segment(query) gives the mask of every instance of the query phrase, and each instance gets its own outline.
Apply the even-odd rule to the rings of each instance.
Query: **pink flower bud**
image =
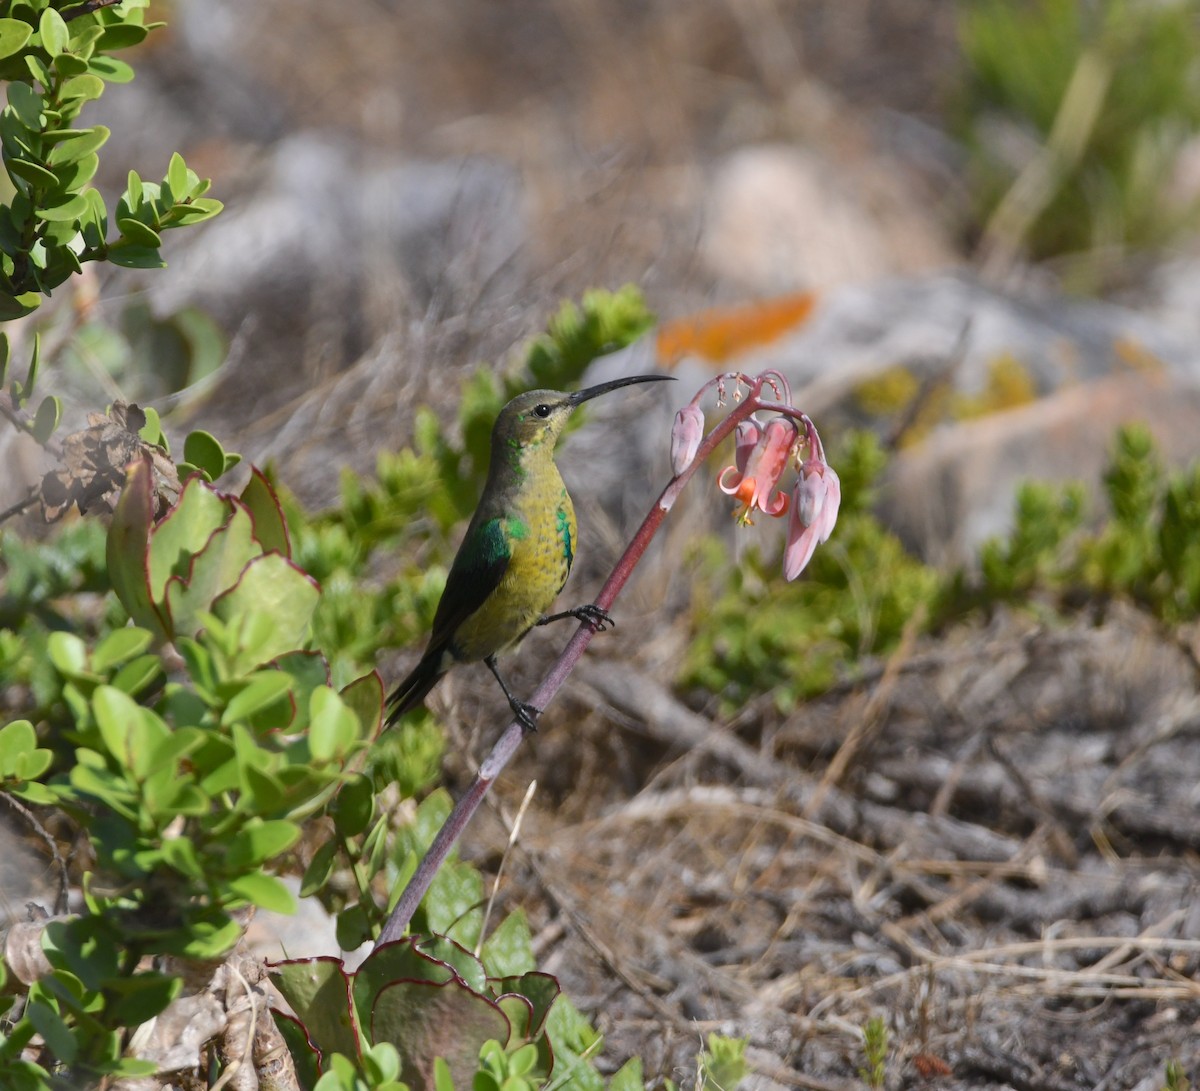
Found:
[[[832,467],[825,464],[823,475],[826,481],[826,494],[823,506],[818,516],[816,527],[818,531],[820,544],[826,542],[831,535],[837,520],[841,500],[840,479]]]
[[[827,541],[835,525],[840,504],[840,481],[835,471],[824,462],[809,460],[803,467],[793,494],[793,502],[784,557],[784,576],[790,581],[796,578],[809,563],[817,545]]]
[[[680,409],[676,415],[671,434],[671,464],[675,476],[682,474],[694,460],[703,437],[705,420],[703,413],[696,404],[689,404]]]

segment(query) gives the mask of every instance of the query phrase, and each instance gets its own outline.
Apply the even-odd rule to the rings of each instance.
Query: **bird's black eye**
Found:
[[[542,418],[547,418],[551,412],[551,406],[545,403],[536,405],[533,411],[536,416]]]

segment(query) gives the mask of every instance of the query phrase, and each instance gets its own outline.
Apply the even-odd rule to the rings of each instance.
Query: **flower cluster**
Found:
[[[754,510],[776,518],[790,514],[784,560],[785,579],[794,580],[808,564],[817,546],[828,540],[836,522],[841,498],[840,478],[826,460],[818,433],[807,415],[787,404],[787,381],[773,372],[749,381],[743,376],[723,376],[714,381],[723,400],[725,378],[749,385],[751,392],[743,405],[754,408],[736,424],[734,464],[724,468],[717,479],[720,489],[741,504],[735,513],[740,525],[751,524]],[[704,439],[704,416],[698,405],[699,396],[677,413],[672,433],[671,458],[677,476],[693,463]],[[780,489],[780,482],[790,465],[797,473],[790,495]],[[761,392],[766,385],[783,400],[762,400]],[[759,417],[758,410],[776,413],[764,423]]]

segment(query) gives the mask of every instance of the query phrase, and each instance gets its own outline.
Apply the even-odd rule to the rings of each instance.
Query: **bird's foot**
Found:
[[[510,706],[517,720],[526,732],[537,732],[536,720],[541,714],[542,710],[529,703],[514,699],[510,701]]]
[[[594,631],[602,632],[611,627],[615,628],[615,621],[606,611],[595,604],[589,603],[550,615],[542,617],[536,624],[543,625],[562,619],[571,618],[590,624]]]

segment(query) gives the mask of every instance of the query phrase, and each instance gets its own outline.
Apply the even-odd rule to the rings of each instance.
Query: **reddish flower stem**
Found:
[[[515,718],[497,741],[468,788],[442,826],[385,923],[375,947],[402,938],[423,896],[492,784],[511,759],[528,732]],[[793,408],[758,401],[758,396],[770,372],[753,379],[738,377],[751,390],[703,440],[691,464],[666,486],[638,529],[594,601],[596,605],[607,612],[623,588],[681,492],[701,464],[733,431],[739,422],[761,407],[796,414]],[[529,702],[542,710],[558,692],[592,640],[596,630],[587,622],[581,623]]]

